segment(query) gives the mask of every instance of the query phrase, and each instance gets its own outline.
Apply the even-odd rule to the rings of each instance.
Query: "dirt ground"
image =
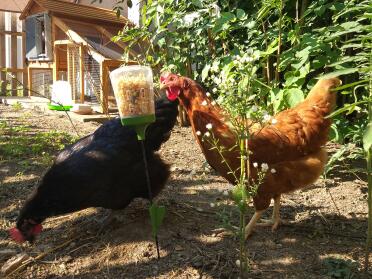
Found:
[[[156,259],[156,249],[152,239],[147,208],[148,203],[142,200],[136,200],[120,214],[119,218],[105,229],[102,234],[97,235],[101,220],[109,213],[105,209],[88,209],[68,215],[47,219],[44,224],[44,230],[33,245],[13,243],[8,236],[8,229],[14,226],[20,207],[46,169],[45,165],[39,164],[35,158],[29,158],[29,164],[25,164],[25,160],[0,160],[0,267],[10,258],[23,252],[34,258],[24,269],[12,274],[13,278],[238,278],[238,239],[225,227],[238,225],[238,214],[231,201],[223,192],[233,188],[207,166],[203,156],[193,138],[190,128],[175,127],[170,139],[160,151],[162,157],[172,165],[172,174],[165,188],[158,198],[159,203],[166,206],[167,214],[159,234],[161,259]],[[290,222],[282,226],[274,234],[269,227],[261,227],[247,240],[247,250],[250,260],[250,269],[247,278],[332,278],[331,274],[336,278],[370,278],[361,272],[363,265],[367,210],[367,184],[341,167],[325,181],[321,179],[312,187],[283,197],[281,215]],[[31,126],[33,130],[59,130],[75,135],[71,124],[63,114],[49,114],[0,105],[0,120],[14,126],[19,124]],[[98,127],[98,123],[75,123],[81,136],[90,133]],[[266,218],[272,213],[269,208]]]

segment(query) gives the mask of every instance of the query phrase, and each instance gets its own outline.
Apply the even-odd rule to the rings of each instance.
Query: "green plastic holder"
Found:
[[[63,111],[68,111],[74,106],[70,105],[54,105],[50,103],[48,103],[48,107],[50,110]]]
[[[145,134],[147,126],[151,123],[155,122],[155,116],[154,114],[150,114],[148,115],[144,115],[140,116],[130,117],[121,118],[121,122],[123,126],[134,126],[135,132],[136,130],[138,140],[145,140]]]

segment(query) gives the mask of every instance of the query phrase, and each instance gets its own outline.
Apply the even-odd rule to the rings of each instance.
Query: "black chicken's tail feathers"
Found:
[[[156,121],[148,126],[146,133],[146,148],[157,151],[159,150],[161,145],[169,139],[171,131],[175,124],[177,118],[178,112],[178,100],[174,101],[170,101],[166,98],[162,98],[157,100],[156,99],[155,107]]]

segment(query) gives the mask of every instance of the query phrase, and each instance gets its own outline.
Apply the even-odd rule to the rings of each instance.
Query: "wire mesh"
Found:
[[[32,90],[37,92],[39,94],[46,97],[46,98],[50,98],[51,96],[51,86],[53,82],[52,74],[52,70],[50,69],[32,69],[31,79],[32,89]]]
[[[81,67],[80,63],[80,59],[79,46],[74,44],[72,44],[67,46],[68,71],[68,79],[71,86],[72,92],[72,98],[75,100],[79,99],[81,94],[80,85]]]
[[[84,76],[85,84],[85,94],[88,100],[92,102],[96,102],[100,103],[101,99],[102,90],[101,79],[101,72],[100,65],[93,57],[93,56],[86,52],[84,55],[84,68],[85,78]]]

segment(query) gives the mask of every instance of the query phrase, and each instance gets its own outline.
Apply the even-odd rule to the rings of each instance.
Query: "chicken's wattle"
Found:
[[[171,101],[172,101],[176,100],[179,95],[180,91],[180,88],[176,87],[170,87],[166,89],[167,98]]]
[[[13,228],[9,230],[9,233],[12,239],[17,242],[21,243],[25,241],[23,234],[16,228]]]

